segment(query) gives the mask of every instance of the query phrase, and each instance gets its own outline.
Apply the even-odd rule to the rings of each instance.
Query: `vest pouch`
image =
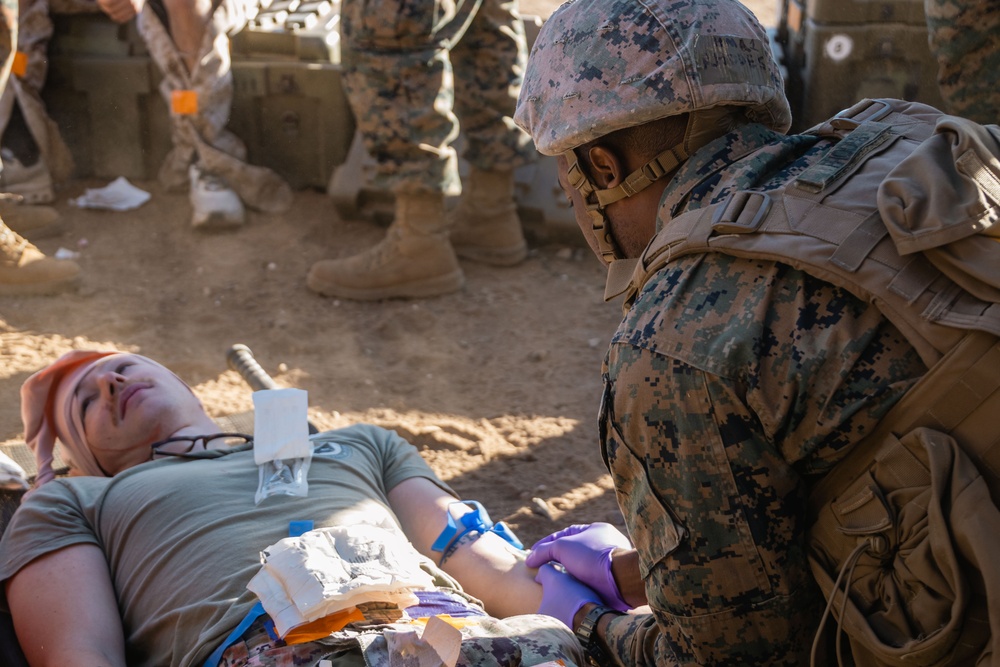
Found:
[[[974,296],[987,302],[1000,303],[1000,158],[1000,126],[979,124],[956,116],[941,116],[936,123],[934,133],[890,171],[879,187],[877,195],[878,208],[900,255],[923,252],[936,268]]]
[[[825,616],[819,633],[831,631],[831,625],[848,636],[855,664],[924,666],[972,664],[991,649],[1000,625],[986,613],[986,601],[1000,594],[1000,578],[991,573],[1000,544],[1000,513],[991,501],[984,479],[951,436],[922,427],[899,438],[889,435],[869,467],[831,501],[820,507],[807,537],[811,569],[828,602],[832,622]]]

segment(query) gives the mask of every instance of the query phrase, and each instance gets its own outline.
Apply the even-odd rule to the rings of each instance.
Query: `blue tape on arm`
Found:
[[[449,504],[447,510],[447,524],[442,532],[431,546],[432,551],[442,552],[461,535],[478,526],[482,526],[481,532],[488,530],[492,525],[487,512],[478,501],[457,501]],[[461,531],[450,509],[456,505],[471,507],[473,511],[464,514],[459,517],[462,527]]]
[[[494,525],[491,530],[507,542],[517,549],[523,550],[523,545],[506,524],[501,521]]]
[[[447,524],[441,533],[431,546],[431,551],[442,552],[453,541],[458,531],[458,529],[449,509],[447,516]]]
[[[493,532],[517,549],[523,549],[523,545],[503,522],[494,525],[484,507],[478,501],[457,501],[449,504],[448,509],[447,525],[431,547],[432,551],[445,552],[447,548],[469,532],[475,531],[481,534]],[[453,505],[463,505],[473,510],[462,515],[457,519],[461,524],[461,530],[450,510]]]

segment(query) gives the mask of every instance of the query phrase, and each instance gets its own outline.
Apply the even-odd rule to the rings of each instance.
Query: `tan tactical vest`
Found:
[[[816,636],[814,659],[826,658],[846,633],[855,665],[971,665],[981,656],[1000,655],[1000,411],[1000,141],[1000,127],[979,125],[921,104],[892,100],[865,100],[809,132],[839,142],[822,159],[779,190],[736,192],[724,201],[673,218],[645,249],[626,290],[626,308],[653,274],[682,255],[711,252],[783,262],[843,288],[875,306],[906,336],[930,369],[870,435],[814,487],[810,500],[810,562],[838,625],[835,635]]]

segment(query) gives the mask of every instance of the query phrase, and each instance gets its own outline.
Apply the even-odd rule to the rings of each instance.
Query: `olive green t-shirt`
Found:
[[[274,496],[254,506],[259,473],[250,448],[244,446],[217,458],[196,460],[172,458],[146,463],[109,478],[81,477],[52,481],[28,498],[15,514],[0,543],[0,582],[5,581],[34,559],[67,546],[84,543],[98,545],[107,556],[122,617],[129,665],[154,667],[199,665],[232,631],[257,600],[245,586],[260,567],[260,551],[289,535],[289,522],[311,520],[316,528],[364,522],[398,524],[388,504],[387,491],[410,477],[425,477],[452,493],[432,472],[414,447],[390,431],[366,424],[313,436],[314,454],[308,474],[308,497]]]

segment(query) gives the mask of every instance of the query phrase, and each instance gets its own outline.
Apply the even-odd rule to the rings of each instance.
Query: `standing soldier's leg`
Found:
[[[55,143],[59,154],[55,156],[60,162],[55,166],[63,172],[57,175],[62,178],[68,177],[71,166],[68,151],[59,136],[58,130],[49,118],[40,97],[47,71],[47,48],[53,29],[46,0],[20,0],[17,55],[12,72],[0,101],[0,125],[3,129],[2,152],[6,171],[0,178],[0,191],[21,195],[27,203],[47,203],[53,201],[52,179],[49,168],[53,157],[51,143]]]
[[[1000,122],[1000,30],[1000,3],[995,0],[925,0],[925,10],[929,32],[929,43],[938,63],[938,85],[950,112],[985,124]]]
[[[529,136],[514,125],[512,118],[521,85],[527,54],[523,23],[517,8],[517,0],[484,0],[483,4],[463,38],[450,52],[455,69],[455,104],[466,145],[463,157],[470,163],[471,170],[459,205],[452,213],[451,242],[460,257],[497,265],[512,265],[524,260],[527,251],[514,196],[514,169],[533,160],[536,154]]]
[[[420,297],[457,291],[465,280],[448,239],[448,225],[444,211],[444,197],[461,193],[455,149],[450,145],[458,135],[458,122],[453,112],[453,72],[447,49],[466,29],[474,6],[460,1],[449,7],[440,6],[432,0],[346,0],[342,14],[342,33],[344,40],[345,87],[366,149],[377,161],[376,183],[396,193],[395,218],[384,240],[371,249],[350,258],[317,262],[310,271],[307,282],[312,290],[331,296],[367,300],[395,297]]]
[[[149,2],[140,14],[138,25],[153,58],[165,76],[160,89],[170,107],[173,147],[160,170],[160,179],[167,188],[179,188],[190,184],[193,213],[192,224],[196,227],[222,227],[240,225],[244,219],[243,202],[265,211],[284,211],[290,203],[291,191],[281,178],[269,170],[245,164],[246,151],[242,141],[226,129],[233,97],[228,32],[234,32],[246,23],[246,8],[241,0],[226,1],[215,7],[210,0],[163,0],[169,30]]]
[[[5,166],[0,178],[0,192],[17,195],[0,199],[0,213],[11,228],[34,239],[59,231],[59,216],[54,208],[37,205],[53,201],[53,180],[61,181],[71,176],[73,165],[72,157],[55,123],[49,116],[41,95],[48,68],[47,48],[53,31],[48,0],[21,0],[19,7],[17,46],[18,55],[7,85],[0,97],[0,152]]]
[[[74,285],[78,277],[80,269],[74,262],[47,258],[36,248],[0,221],[0,294],[37,294],[58,292]],[[18,9],[16,0],[3,0],[0,4],[0,90],[6,89],[17,41],[17,23]]]

